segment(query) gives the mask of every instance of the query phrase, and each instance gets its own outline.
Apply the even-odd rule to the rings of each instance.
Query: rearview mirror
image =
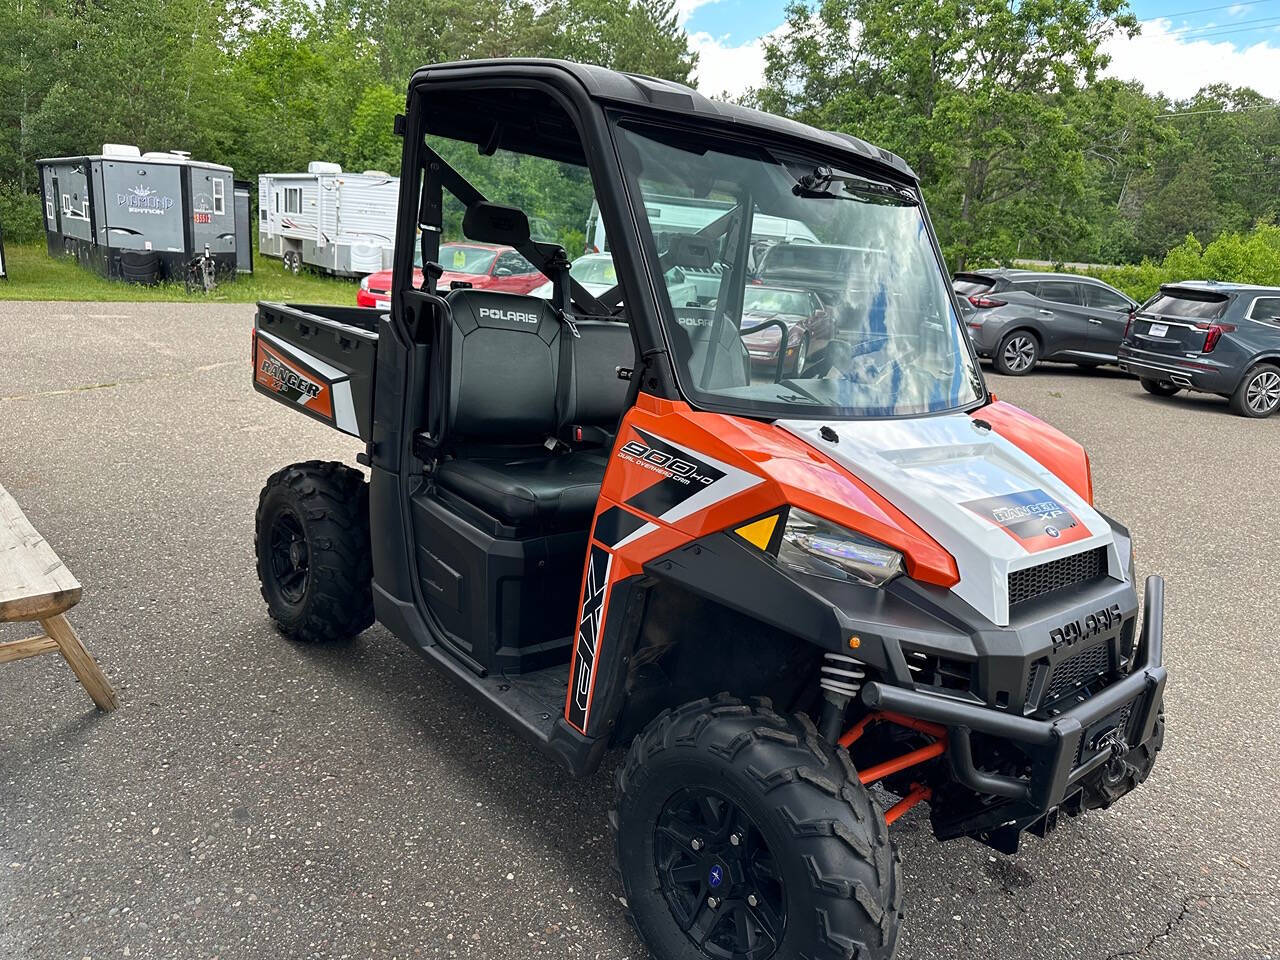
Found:
[[[670,237],[666,258],[671,264],[697,270],[710,270],[714,263],[715,251],[712,243],[700,237],[690,235],[678,234]]]

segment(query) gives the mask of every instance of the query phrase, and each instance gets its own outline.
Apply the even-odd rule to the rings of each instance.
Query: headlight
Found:
[[[787,567],[809,575],[838,580],[848,580],[879,587],[904,571],[903,554],[869,538],[801,510],[792,508],[789,513],[778,554],[778,561]]]
[[[369,288],[369,276],[366,276],[361,279],[359,286],[362,291],[368,292]]]

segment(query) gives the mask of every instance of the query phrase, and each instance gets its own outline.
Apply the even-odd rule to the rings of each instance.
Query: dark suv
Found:
[[[1040,360],[1066,361],[1086,367],[1115,362],[1134,301],[1111,286],[1092,278],[1023,270],[999,269],[957,273],[952,282],[959,299],[964,321],[978,354],[991,358],[999,373],[1016,376],[1028,374]]]
[[[1280,288],[1216,283],[1212,281],[1188,281],[1161,286],[1160,291],[1138,309],[1118,353],[1122,368],[1138,376],[1144,389],[1157,396],[1172,396],[1184,389],[1213,393],[1228,398],[1233,412],[1251,418],[1270,417],[1280,406]]]

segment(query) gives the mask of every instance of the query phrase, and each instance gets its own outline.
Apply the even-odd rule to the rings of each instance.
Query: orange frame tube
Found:
[[[847,748],[858,740],[873,722],[890,722],[934,738],[934,742],[893,759],[876,765],[859,773],[860,783],[867,785],[940,756],[947,751],[948,743],[948,733],[946,728],[937,724],[889,711],[883,711],[868,714],[838,739],[839,746]],[[911,791],[886,813],[886,824],[890,824],[924,800],[931,798],[930,787],[915,784]]]

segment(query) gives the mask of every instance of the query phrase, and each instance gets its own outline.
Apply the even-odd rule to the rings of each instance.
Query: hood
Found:
[[[1111,576],[1123,577],[1109,524],[1066,482],[994,430],[983,428],[967,415],[955,414],[910,420],[818,421],[779,421],[779,425],[840,464],[908,516],[954,557],[960,579],[952,590],[993,623],[1002,626],[1009,624],[1008,573],[1101,546],[1107,546]],[[819,437],[822,427],[829,426],[840,439],[834,444]]]

